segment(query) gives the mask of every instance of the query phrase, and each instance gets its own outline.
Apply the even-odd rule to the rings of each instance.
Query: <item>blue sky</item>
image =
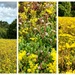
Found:
[[[0,2],[0,20],[5,21],[6,21],[10,24],[16,17],[17,19],[17,3],[15,2]]]

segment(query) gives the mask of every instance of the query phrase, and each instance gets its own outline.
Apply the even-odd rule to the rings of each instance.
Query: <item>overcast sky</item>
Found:
[[[5,21],[6,21],[10,24],[16,17],[17,19],[17,3],[15,2],[0,2],[0,20]]]

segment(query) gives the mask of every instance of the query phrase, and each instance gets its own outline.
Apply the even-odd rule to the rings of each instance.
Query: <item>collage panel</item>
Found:
[[[57,68],[56,55],[57,51],[56,50],[56,2],[19,2],[18,5],[18,9],[19,7],[18,11],[19,31],[18,30],[19,34],[18,45],[19,45],[18,52],[18,61],[19,71],[17,72],[25,74],[23,73],[56,73],[56,66]]]
[[[7,73],[5,74],[12,73],[16,73],[17,71],[17,2],[0,2],[0,73]]]
[[[64,73],[68,74],[72,73],[70,74],[75,74],[75,2],[59,2],[58,5],[58,15],[59,13],[58,20],[58,28],[59,26],[58,31],[58,67],[59,73]]]

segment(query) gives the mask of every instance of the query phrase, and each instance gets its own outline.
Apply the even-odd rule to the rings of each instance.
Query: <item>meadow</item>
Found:
[[[58,61],[59,73],[70,73],[68,74],[73,73],[75,73],[75,17],[58,17],[58,23],[59,27],[58,36],[59,40],[58,38]]]
[[[17,59],[16,61],[17,57],[16,58],[17,55],[16,50],[17,52],[16,48],[17,50],[17,44],[15,39],[0,39],[0,73],[16,73],[17,69]]]

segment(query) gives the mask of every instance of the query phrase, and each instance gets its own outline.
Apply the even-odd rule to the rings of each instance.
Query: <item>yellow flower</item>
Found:
[[[16,73],[16,70],[14,70],[14,73]]]
[[[19,13],[19,14],[23,21],[24,21],[28,18],[27,17],[25,13],[24,11],[23,13]]]
[[[36,15],[36,11],[32,10],[30,11],[31,15]]]
[[[37,38],[30,38],[32,41],[37,40]]]
[[[28,12],[28,8],[24,7],[24,11],[27,13]]]
[[[29,59],[36,59],[38,56],[34,54],[30,54],[32,55],[28,56]]]
[[[66,74],[71,74],[72,72],[72,70],[68,70],[67,69]]]
[[[27,72],[30,73],[31,71],[31,69],[27,69]]]
[[[26,31],[28,31],[28,27],[23,29]]]
[[[70,37],[74,37],[72,35],[68,34],[63,33],[65,34],[59,34],[59,36],[61,36],[66,37],[64,36]]]
[[[51,59],[56,60],[56,50],[53,48],[52,47],[51,55],[53,58]]]
[[[72,63],[70,61],[65,64],[70,65],[72,64]]]
[[[18,59],[21,60],[22,60],[22,57],[20,53],[19,54]]]
[[[75,43],[74,42],[71,46],[71,48],[75,47]]]
[[[20,4],[18,2],[18,7],[20,7]]]
[[[75,74],[75,70],[73,70],[74,75]]]
[[[51,15],[52,13],[53,12],[49,9],[45,9],[47,10],[45,11]]]
[[[18,57],[20,61],[21,61],[24,56],[26,55],[26,51],[21,51],[23,52],[19,52]]]
[[[66,44],[66,47],[69,48],[70,48],[70,46],[67,42]]]
[[[47,70],[51,73],[56,73],[56,61],[52,62],[54,63],[50,63],[46,66],[48,67]]]
[[[33,18],[29,20],[31,21],[30,22],[34,24],[36,21],[37,23],[38,18]]]

